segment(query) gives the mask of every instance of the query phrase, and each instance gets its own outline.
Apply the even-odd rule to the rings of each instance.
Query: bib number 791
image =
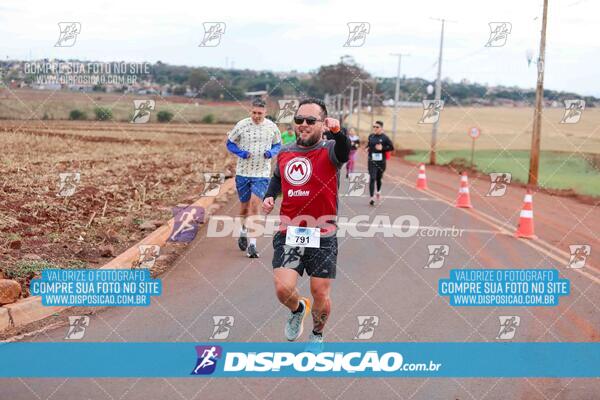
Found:
[[[299,227],[293,226],[288,226],[286,234],[286,245],[297,247],[307,247],[320,248],[320,229],[318,228]]]

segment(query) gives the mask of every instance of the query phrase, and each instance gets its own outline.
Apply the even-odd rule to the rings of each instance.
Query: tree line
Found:
[[[265,90],[274,98],[311,96],[323,98],[327,94],[333,95],[338,94],[349,95],[351,86],[357,88],[361,80],[363,84],[363,103],[379,106],[385,101],[394,98],[396,79],[388,77],[374,77],[365,70],[350,56],[343,56],[337,64],[324,65],[309,73],[260,71],[245,69],[232,69],[170,65],[159,61],[150,65],[149,74],[138,76],[138,81],[142,80],[152,85],[161,86],[167,94],[182,95],[211,100],[233,101],[245,98],[245,92]],[[445,78],[442,83],[442,100],[449,105],[469,105],[473,104],[494,105],[512,102],[519,104],[533,104],[535,97],[535,88],[526,89],[500,86],[492,87],[482,84],[465,81],[455,82]],[[433,99],[433,94],[428,94],[427,87],[435,82],[420,78],[409,78],[405,76],[400,79],[399,101],[419,102],[425,99]],[[592,96],[581,96],[575,93],[550,90],[546,89],[544,93],[545,100],[561,102],[566,99],[578,98],[586,100],[586,105],[592,108],[599,99]],[[35,77],[16,73],[12,67],[16,61],[1,61],[2,79],[6,84],[21,79],[27,83],[35,82]],[[97,84],[93,89],[97,91],[104,91],[108,88]],[[116,91],[127,91],[127,86],[112,89]],[[358,92],[356,90],[353,98],[357,99]]]

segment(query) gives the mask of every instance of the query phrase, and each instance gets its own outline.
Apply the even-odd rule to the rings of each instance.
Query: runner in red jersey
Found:
[[[312,309],[313,331],[309,338],[310,345],[309,350],[317,352],[322,350],[323,330],[330,313],[330,297],[331,280],[336,277],[337,243],[335,220],[337,213],[339,177],[339,170],[348,159],[351,146],[349,139],[340,132],[339,120],[328,118],[325,104],[319,99],[307,99],[300,102],[294,119],[297,143],[283,147],[279,153],[272,177],[263,204],[263,210],[268,214],[273,210],[275,198],[282,193],[281,216],[281,229],[273,237],[274,256],[273,261],[275,290],[279,301],[291,310],[284,331],[287,340],[294,341],[302,334],[304,317],[311,311],[310,299],[300,296],[296,288],[298,275],[302,276],[305,270],[310,277],[311,292],[314,302]],[[322,140],[322,134],[329,129],[334,140]]]

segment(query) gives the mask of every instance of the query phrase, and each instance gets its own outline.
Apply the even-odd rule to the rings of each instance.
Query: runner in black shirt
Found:
[[[383,131],[383,121],[376,121],[373,127],[373,133],[369,135],[367,144],[368,154],[368,170],[370,178],[369,186],[370,198],[369,204],[373,206],[375,203],[374,196],[375,188],[375,184],[377,184],[376,198],[379,202],[382,183],[382,179],[386,166],[386,161],[385,152],[394,150],[393,145],[390,139]]]

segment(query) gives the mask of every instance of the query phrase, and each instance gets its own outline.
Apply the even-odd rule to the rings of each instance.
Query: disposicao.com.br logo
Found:
[[[324,231],[334,233],[338,237],[372,238],[378,235],[385,237],[409,238],[414,236],[423,237],[450,237],[454,238],[463,236],[464,229],[452,225],[448,227],[440,226],[422,226],[418,218],[413,215],[402,215],[394,217],[383,215],[360,214],[351,216],[324,215],[317,218],[310,215],[298,215],[293,218],[281,215],[258,216],[254,218],[244,220],[240,217],[234,217],[226,215],[210,215],[206,232],[207,237],[215,238],[232,236],[238,238],[243,224],[255,237],[266,236],[271,236],[288,226],[298,226],[319,227]],[[299,197],[306,196],[305,191],[289,189],[288,197]]]
[[[433,372],[438,372],[442,364],[432,361],[417,363],[406,363],[401,353],[391,351],[387,352],[372,350],[364,351],[325,351],[318,353],[303,351],[299,352],[283,351],[224,351],[220,355],[222,366],[216,370],[216,374],[222,376],[266,376],[276,372],[288,376],[347,374],[363,375],[367,376],[374,373]],[[198,353],[199,359],[193,374],[198,374],[199,367],[204,364],[207,355]],[[206,353],[210,346],[197,346]],[[212,369],[208,374],[215,372],[216,363],[211,365]]]

